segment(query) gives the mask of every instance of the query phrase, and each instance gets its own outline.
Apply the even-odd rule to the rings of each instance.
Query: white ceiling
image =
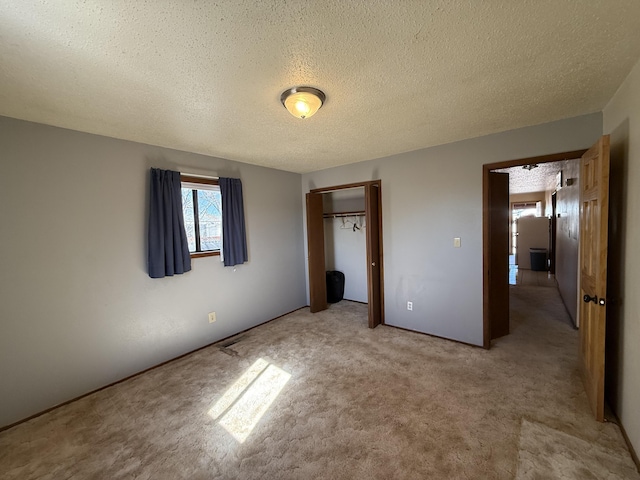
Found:
[[[205,154],[302,173],[602,110],[640,56],[640,0],[530,0],[488,1],[448,0],[417,1],[360,0],[300,1],[94,0],[6,0],[0,3],[0,114],[108,136]],[[313,118],[302,120],[292,117],[279,102],[280,94],[287,88],[305,84],[324,90],[328,102]]]
[[[511,195],[524,193],[554,191],[558,173],[562,171],[566,166],[567,160],[563,161],[536,164],[539,165],[531,170],[523,169],[523,166],[517,166],[493,170],[497,172],[509,174],[509,192]]]

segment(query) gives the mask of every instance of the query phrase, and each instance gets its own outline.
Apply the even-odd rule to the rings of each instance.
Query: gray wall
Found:
[[[640,61],[633,69],[618,91],[603,111],[604,133],[611,134],[611,163],[609,249],[607,327],[606,390],[609,401],[619,418],[636,452],[640,450],[640,416],[638,412],[638,399],[640,395],[640,350],[638,346],[640,338],[640,296],[637,289],[640,284],[640,212],[640,158]]]
[[[0,426],[10,424],[49,407],[305,305],[305,287],[300,175],[193,154],[160,148],[0,117],[0,147],[1,154],[0,199]],[[152,279],[147,276],[145,243],[149,167],[184,169],[196,173],[240,177],[243,181],[250,262],[236,268],[223,268],[217,256],[193,260],[193,271],[172,278]],[[207,313],[216,310],[218,322],[209,325]]]
[[[385,311],[386,323],[477,345],[482,345],[482,164],[586,148],[592,145],[602,133],[602,116],[598,113],[501,133],[307,174],[302,176],[302,190],[304,194],[311,189],[376,179],[382,179]],[[461,237],[462,248],[453,248],[453,237]],[[406,311],[406,301],[413,301],[413,312]]]
[[[556,209],[558,216],[556,226],[556,270],[555,274],[560,294],[565,305],[574,323],[576,323],[578,294],[577,288],[578,280],[578,255],[580,191],[579,178],[580,160],[566,160],[562,164],[563,181],[569,178],[573,179],[573,184],[569,186],[565,185],[556,192]]]

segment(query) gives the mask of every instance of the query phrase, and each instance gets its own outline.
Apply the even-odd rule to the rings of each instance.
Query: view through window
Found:
[[[515,255],[517,247],[517,239],[518,233],[517,226],[517,222],[519,218],[527,216],[539,216],[541,213],[541,206],[540,202],[525,202],[523,203],[512,203],[512,215],[511,234],[512,238],[511,247],[511,255]]]
[[[220,190],[217,179],[182,176],[182,201],[185,226],[189,249],[193,256],[199,256],[219,254],[222,244],[222,206]]]

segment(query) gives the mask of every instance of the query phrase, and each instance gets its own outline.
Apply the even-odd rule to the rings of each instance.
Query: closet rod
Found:
[[[348,216],[364,216],[366,212],[362,211],[354,211],[350,212],[342,212],[324,213],[323,216],[325,218],[350,217]]]

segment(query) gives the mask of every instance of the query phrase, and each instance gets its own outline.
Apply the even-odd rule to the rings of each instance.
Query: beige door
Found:
[[[604,380],[607,266],[608,239],[609,161],[609,135],[603,137],[582,156],[580,175],[580,237],[579,241],[580,257],[579,267],[580,275],[580,295],[582,299],[579,310],[580,350],[581,373],[589,402],[597,421],[604,421]]]

